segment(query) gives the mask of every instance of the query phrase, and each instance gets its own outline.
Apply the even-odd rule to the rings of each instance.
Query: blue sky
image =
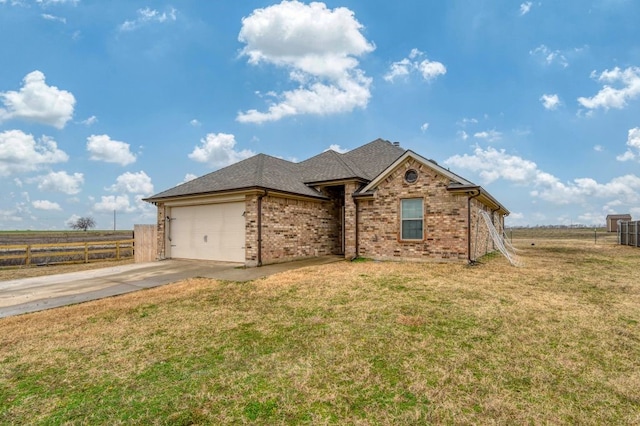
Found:
[[[512,211],[507,225],[576,224],[603,224],[608,213],[630,213],[638,220],[640,211],[640,3],[632,0],[500,1],[408,1],[347,0],[310,3],[293,1],[178,1],[0,0],[0,180],[0,229],[68,229],[68,222],[80,216],[94,216],[99,229],[112,229],[115,209],[117,229],[130,229],[136,223],[155,223],[155,208],[140,199],[260,152],[298,162],[330,148],[340,151],[352,149],[378,138],[388,139],[431,159],[485,188]]]

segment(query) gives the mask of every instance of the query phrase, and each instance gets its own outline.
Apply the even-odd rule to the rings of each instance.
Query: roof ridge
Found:
[[[344,153],[340,153],[333,151],[337,156],[338,158],[345,166],[349,170],[356,176],[361,177],[368,177],[364,171],[358,167],[356,163],[345,155],[350,151]]]

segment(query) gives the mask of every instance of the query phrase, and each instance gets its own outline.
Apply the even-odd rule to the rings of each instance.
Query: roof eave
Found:
[[[494,198],[490,193],[480,186],[476,185],[462,185],[452,184],[447,187],[447,191],[454,193],[474,195],[481,201],[486,205],[506,216],[510,215],[510,211]]]
[[[304,182],[306,186],[315,187],[323,187],[341,185],[352,182],[365,183],[370,182],[366,179],[358,176],[336,179],[316,181],[312,181]]]
[[[153,204],[170,202],[172,201],[190,199],[199,199],[209,197],[228,195],[241,195],[239,194],[251,195],[257,193],[263,193],[264,191],[286,195],[322,200],[325,200],[329,198],[319,193],[315,195],[298,193],[260,186],[253,186],[249,187],[229,189],[229,190],[212,191],[171,196],[163,197],[155,197],[143,198],[142,200]]]

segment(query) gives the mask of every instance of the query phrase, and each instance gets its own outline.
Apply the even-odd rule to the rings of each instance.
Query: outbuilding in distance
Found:
[[[606,216],[607,232],[618,232],[618,221],[631,221],[632,219],[631,214],[611,214]]]

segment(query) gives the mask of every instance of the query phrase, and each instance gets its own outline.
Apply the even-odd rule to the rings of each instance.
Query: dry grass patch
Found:
[[[540,240],[534,247],[524,240],[516,242],[525,266],[513,269],[502,257],[489,258],[476,266],[400,263],[340,263],[302,269],[243,284],[197,279],[105,300],[0,320],[0,423],[73,424],[214,424],[237,423],[274,424],[426,424],[430,423],[487,424],[628,424],[640,422],[640,287],[637,277],[640,250],[612,245],[589,245],[561,240]]]
[[[99,261],[88,263],[63,264],[47,266],[38,266],[34,265],[30,266],[14,267],[0,267],[0,281],[4,281],[50,275],[104,268],[113,267],[134,263],[133,258],[122,260]]]

